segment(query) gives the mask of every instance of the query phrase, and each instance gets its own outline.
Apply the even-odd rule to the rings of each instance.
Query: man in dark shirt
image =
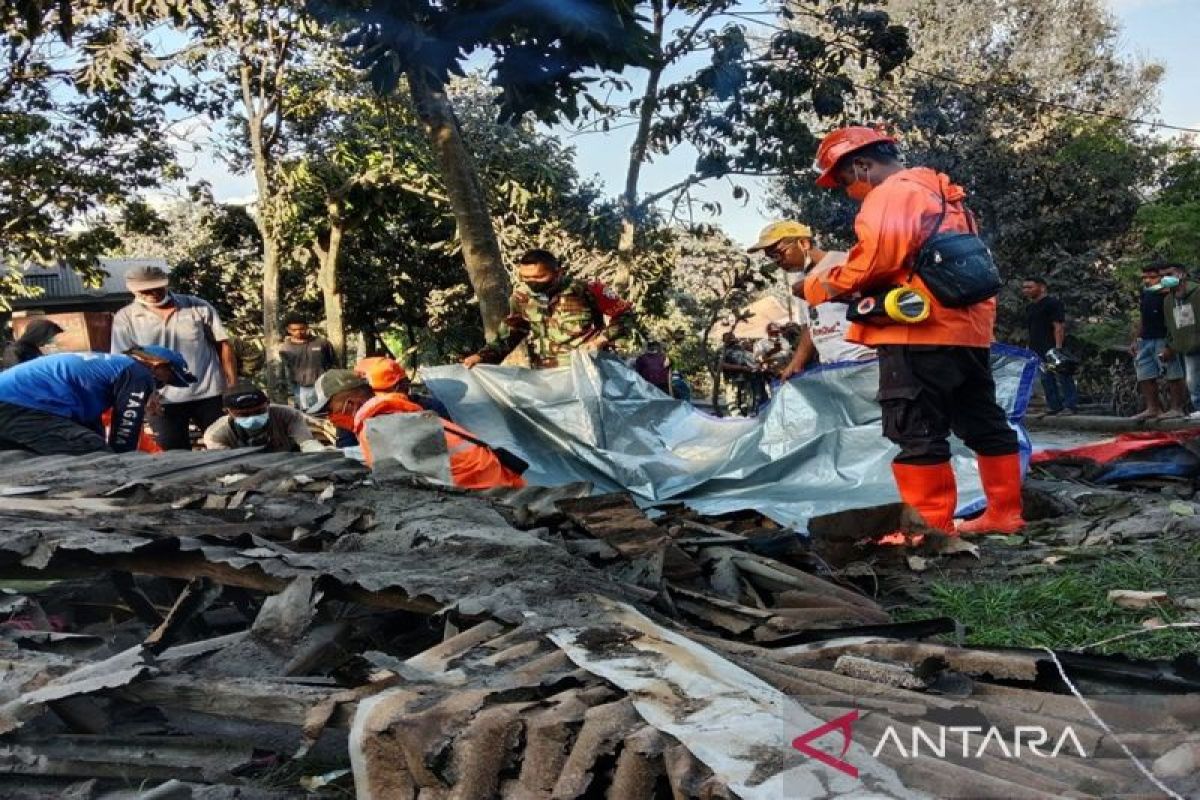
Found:
[[[299,409],[306,410],[316,402],[315,384],[322,374],[337,367],[335,351],[329,341],[312,333],[305,318],[298,314],[290,314],[283,320],[288,334],[279,347],[280,356],[288,370],[296,404]]]
[[[1176,283],[1169,286],[1162,285],[1162,268],[1157,262],[1142,267],[1143,291],[1141,295],[1141,308],[1134,341],[1130,347],[1130,353],[1134,356],[1137,381],[1146,406],[1134,419],[1170,419],[1183,417],[1187,394],[1184,365],[1180,356],[1169,351],[1167,340],[1168,334],[1165,313],[1165,299]],[[1161,377],[1167,381],[1171,408],[1164,412],[1160,401],[1157,382]]]
[[[1038,275],[1023,280],[1022,293],[1030,301],[1026,311],[1029,347],[1038,355],[1042,362],[1041,379],[1048,409],[1047,415],[1073,415],[1077,408],[1077,389],[1072,375],[1064,371],[1053,371],[1047,368],[1047,353],[1053,349],[1063,349],[1065,341],[1066,319],[1064,306],[1060,299],[1049,294],[1046,280]]]
[[[671,362],[669,357],[663,350],[662,342],[650,341],[647,345],[645,351],[634,361],[634,369],[644,380],[660,389],[664,394],[671,395]]]

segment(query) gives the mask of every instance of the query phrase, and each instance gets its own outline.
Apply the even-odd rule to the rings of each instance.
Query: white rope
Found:
[[[1047,647],[1042,649],[1048,654],[1057,668],[1063,680],[1072,693],[1080,702],[1097,725],[1109,735],[1143,775],[1157,788],[1174,800],[1186,800],[1184,798],[1160,781],[1132,752],[1117,736],[1113,730],[1108,726],[1092,708],[1069,678],[1063,666],[1055,653]]]
[[[1185,623],[1175,623],[1159,625],[1149,628],[1140,629],[1083,646],[1080,650],[1087,650],[1098,646],[1141,635],[1169,629],[1192,628],[1200,628],[1200,622],[1189,622]]]

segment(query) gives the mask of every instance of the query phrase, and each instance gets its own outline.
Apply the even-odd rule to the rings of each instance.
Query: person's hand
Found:
[[[585,343],[586,348],[593,351],[599,351],[608,347],[610,343],[608,339],[605,336],[601,335],[592,338]]]
[[[805,366],[803,365],[795,365],[789,364],[780,372],[780,379],[783,381],[787,381],[791,378],[804,372]]]
[[[1136,356],[1138,349],[1139,349],[1140,339],[1135,339],[1129,346],[1128,351],[1131,356]]]
[[[146,404],[145,413],[146,416],[159,416],[162,412],[162,404],[160,396],[158,392],[153,392]]]
[[[464,367],[471,369],[481,363],[483,359],[479,354],[473,354],[468,356],[461,362]]]
[[[1174,358],[1176,354],[1174,352],[1170,347],[1165,347],[1159,354],[1159,359],[1165,362],[1170,360]]]

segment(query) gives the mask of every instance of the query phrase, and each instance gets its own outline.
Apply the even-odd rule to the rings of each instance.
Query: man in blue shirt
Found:
[[[197,381],[180,354],[163,346],[132,347],[126,354],[64,353],[35,359],[0,373],[0,449],[18,449],[35,453],[73,455],[97,452],[127,452],[137,448],[147,404],[162,385],[185,387]],[[107,442],[102,434],[101,416],[112,408],[112,420]]]

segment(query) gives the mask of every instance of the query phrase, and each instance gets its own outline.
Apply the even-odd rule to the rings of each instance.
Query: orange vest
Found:
[[[456,486],[469,489],[486,489],[502,486],[513,488],[522,488],[527,484],[521,476],[504,467],[490,449],[476,444],[460,435],[473,436],[469,431],[446,420],[440,420],[444,430],[449,455],[451,474]],[[368,464],[372,465],[373,461],[366,438],[362,434],[367,420],[375,416],[424,412],[423,408],[402,393],[380,393],[365,404],[355,415],[354,430]]]
[[[820,273],[809,273],[804,282],[804,298],[813,305],[859,293],[869,293],[892,286],[913,285],[929,293],[919,275],[908,278],[913,261],[940,213],[942,192],[947,198],[947,212],[940,231],[970,232],[967,213],[962,203],[966,192],[943,174],[924,167],[903,170],[891,176],[868,194],[854,223],[857,240],[845,263]],[[930,316],[917,325],[887,321],[880,324],[852,324],[846,340],[873,347],[881,345],[948,345],[987,347],[992,343],[996,312],[995,298],[964,308],[949,309],[931,298]]]
[[[144,428],[139,434],[137,450],[143,452],[154,454],[164,452],[154,437],[147,433]],[[112,409],[107,409],[102,416],[101,422],[107,432],[111,428]]]

